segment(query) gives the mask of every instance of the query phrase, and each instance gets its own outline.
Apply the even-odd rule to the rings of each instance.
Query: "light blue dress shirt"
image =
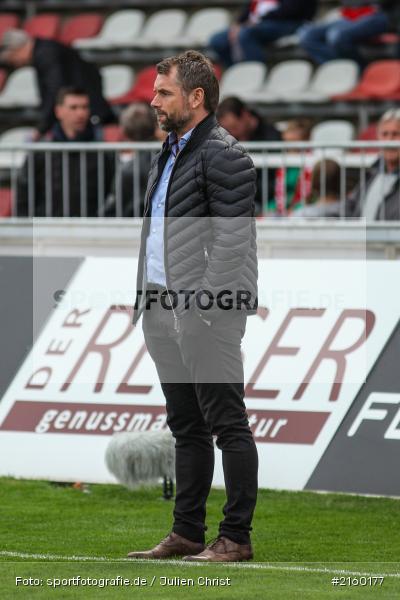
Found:
[[[164,261],[164,223],[166,195],[171,174],[177,155],[187,143],[194,129],[191,129],[182,136],[178,143],[176,133],[172,132],[168,135],[168,140],[171,151],[156,189],[153,194],[152,198],[151,217],[149,233],[146,243],[146,257],[147,281],[161,285],[166,286],[166,279]]]

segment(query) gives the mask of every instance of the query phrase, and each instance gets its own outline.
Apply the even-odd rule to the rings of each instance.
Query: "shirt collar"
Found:
[[[168,138],[168,142],[169,148],[177,144],[180,151],[185,145],[190,138],[194,128],[193,128],[188,131],[180,138],[179,142],[177,142],[177,136],[176,132],[173,131],[169,133]]]

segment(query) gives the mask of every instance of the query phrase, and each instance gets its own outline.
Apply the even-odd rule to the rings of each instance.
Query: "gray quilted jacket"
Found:
[[[165,206],[164,233],[164,262],[168,289],[178,293],[182,290],[205,290],[215,298],[225,290],[229,290],[234,301],[238,293],[250,301],[239,306],[249,314],[255,314],[257,306],[257,278],[256,231],[254,215],[254,200],[256,189],[256,172],[249,155],[227,131],[218,125],[215,115],[211,113],[197,125],[187,143],[176,158],[169,182]],[[147,187],[137,275],[137,294],[132,322],[137,323],[145,305],[146,291],[146,243],[150,224],[152,195],[163,172],[170,150],[167,140],[152,163]],[[180,319],[185,311],[185,300],[179,294],[174,312],[175,320]],[[220,313],[215,302],[207,314],[210,320],[217,319]],[[190,302],[198,309],[191,295]]]

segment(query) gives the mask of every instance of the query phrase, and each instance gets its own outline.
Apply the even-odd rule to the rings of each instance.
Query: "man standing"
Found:
[[[53,40],[33,38],[21,30],[9,30],[3,35],[1,59],[15,68],[31,65],[35,69],[41,100],[41,117],[38,126],[38,137],[48,132],[56,121],[56,116],[54,110],[58,93],[61,88],[73,86],[86,89],[90,100],[90,112],[93,123],[107,123],[114,120],[114,115],[110,106],[102,94],[102,83],[100,74],[96,66],[83,60],[76,50]]]
[[[185,560],[208,561],[239,561],[252,559],[253,553],[250,540],[251,523],[256,502],[258,459],[244,404],[243,366],[240,348],[248,314],[255,314],[257,306],[257,267],[254,208],[256,174],[251,159],[234,138],[218,125],[215,115],[219,97],[218,83],[210,62],[201,53],[189,51],[158,63],[152,104],[161,128],[170,133],[155,161],[149,175],[139,259],[134,323],[143,315],[143,330],[148,350],[155,363],[166,400],[167,422],[176,440],[176,494],[172,532],[152,550],[128,553],[131,558],[167,558],[173,556],[184,556]],[[222,453],[227,498],[217,539],[205,548],[205,530],[206,502],[212,483],[214,464],[213,435]]]

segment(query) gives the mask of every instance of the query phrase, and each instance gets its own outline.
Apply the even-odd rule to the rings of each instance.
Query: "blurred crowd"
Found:
[[[398,0],[341,0],[340,9],[328,18],[317,23],[312,22],[316,14],[318,6],[318,0],[310,0],[303,2],[296,0],[254,0],[248,2],[238,19],[231,27],[214,35],[210,41],[210,46],[225,67],[241,61],[266,61],[266,46],[284,37],[295,34],[299,37],[299,44],[318,65],[337,58],[355,59],[361,66],[365,61],[359,51],[359,45],[384,33],[394,32],[399,29],[400,8]]]
[[[399,2],[387,0],[368,2],[357,0],[343,0],[335,18],[322,22],[312,22],[318,7],[318,1],[299,2],[295,0],[253,0],[247,3],[239,18],[230,28],[213,35],[209,42],[209,50],[217,62],[226,67],[241,61],[266,61],[268,44],[282,37],[296,34],[300,44],[317,65],[336,58],[350,58],[365,66],[358,46],[367,40],[396,29],[399,22]],[[152,158],[151,150],[122,152],[117,158],[113,152],[86,152],[83,160],[80,151],[39,151],[28,157],[17,175],[15,210],[17,215],[54,216],[137,216],[142,214],[147,176]],[[266,190],[262,182],[262,171],[258,170],[257,215],[311,218],[364,217],[369,220],[400,219],[400,149],[384,149],[370,168],[364,181],[350,187],[348,181],[343,182],[343,168],[332,158],[310,161],[306,165],[270,168]],[[31,139],[35,141],[74,143],[78,142],[93,143],[104,140],[104,125],[115,122],[116,116],[102,93],[101,77],[96,66],[84,60],[77,50],[52,40],[33,38],[23,30],[9,30],[3,35],[1,60],[16,68],[29,65],[35,68],[41,100],[41,118]],[[239,141],[309,142],[313,121],[300,118],[274,124],[266,121],[258,112],[238,98],[230,96],[220,102],[217,112],[219,123]],[[130,104],[119,115],[120,141],[142,142],[163,141],[165,134],[159,129],[151,106],[143,102]],[[393,108],[381,116],[377,128],[377,140],[400,142],[400,110]]]

